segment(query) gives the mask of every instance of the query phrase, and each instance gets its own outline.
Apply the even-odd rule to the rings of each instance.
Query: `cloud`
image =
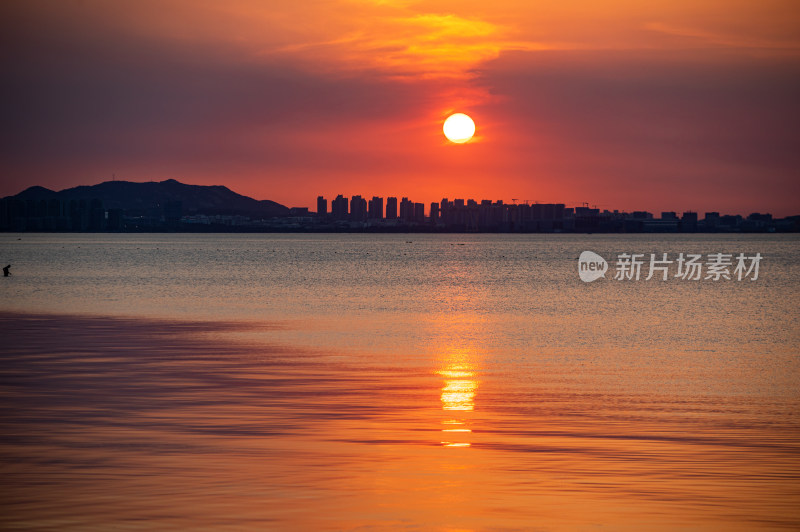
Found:
[[[0,55],[5,81],[0,108],[5,126],[0,134],[0,165],[7,194],[34,183],[66,187],[115,172],[137,179],[176,177],[195,182],[226,182],[247,193],[298,204],[299,184],[347,184],[354,193],[379,192],[398,182],[436,196],[444,193],[570,201],[571,190],[624,209],[623,200],[640,209],[643,196],[678,199],[701,194],[758,200],[767,205],[785,205],[797,195],[799,70],[796,23],[784,1],[776,13],[736,2],[726,11],[717,3],[628,4],[624,2],[545,4],[504,0],[496,4],[472,1],[371,2],[352,0],[334,2],[171,0],[58,2],[9,0],[0,7]],[[469,111],[479,124],[477,140],[457,152],[444,142],[439,125],[449,111]],[[280,180],[292,175],[292,187]]]
[[[371,16],[355,16],[352,25],[345,33],[333,39],[322,41],[297,43],[277,48],[267,48],[260,53],[265,57],[299,57],[303,61],[315,61],[320,64],[334,65],[337,71],[364,72],[395,79],[467,78],[471,68],[487,60],[496,58],[503,49],[544,49],[545,45],[511,38],[508,28],[477,18],[465,18],[452,13],[419,13],[405,9],[381,10],[374,11]]]
[[[612,197],[625,189],[640,187],[668,191],[671,196],[681,187],[699,194],[736,191],[739,197],[760,198],[765,203],[778,201],[798,191],[797,169],[800,165],[800,132],[795,125],[800,114],[800,65],[795,59],[782,57],[761,58],[724,53],[622,52],[550,51],[527,53],[507,53],[476,71],[482,84],[498,99],[489,105],[508,133],[506,141],[529,153],[514,163],[521,168],[528,162],[532,174],[560,177],[563,185],[583,189],[588,195]]]
[[[698,42],[707,45],[732,48],[778,52],[782,51],[796,55],[800,52],[800,42],[797,35],[775,37],[767,35],[758,36],[716,32],[698,28],[675,26],[658,22],[651,22],[644,25],[647,30],[681,38],[687,41],[687,46],[697,46]]]
[[[259,173],[268,184],[272,175],[317,175],[356,172],[368,179],[382,163],[398,168],[410,160],[396,154],[416,138],[407,133],[431,124],[430,133],[435,134],[441,106],[437,96],[446,93],[438,80],[390,81],[387,77],[307,68],[288,57],[256,57],[233,47],[218,47],[214,44],[165,41],[124,31],[111,38],[109,27],[68,28],[56,26],[47,32],[21,30],[4,34],[14,42],[13,53],[7,47],[2,66],[8,79],[0,109],[4,120],[0,167],[5,177],[6,195],[34,183],[58,187],[116,174],[134,179],[163,178],[176,171],[187,180],[207,179],[212,182]]]

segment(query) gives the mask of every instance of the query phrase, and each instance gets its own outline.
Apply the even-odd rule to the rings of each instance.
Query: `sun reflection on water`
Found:
[[[472,367],[466,364],[451,364],[436,373],[445,378],[441,393],[442,410],[453,414],[457,412],[461,413],[460,417],[447,419],[443,421],[444,428],[442,428],[443,438],[442,445],[448,447],[468,447],[472,445],[467,441],[451,441],[459,436],[463,437],[472,432],[467,426],[466,414],[474,410],[474,400],[478,382],[474,379],[475,373]]]

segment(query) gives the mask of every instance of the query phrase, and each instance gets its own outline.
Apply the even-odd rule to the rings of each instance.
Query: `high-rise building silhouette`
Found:
[[[317,201],[317,216],[327,216],[327,200],[322,196],[318,196]]]
[[[348,200],[340,194],[332,201],[332,214],[335,220],[346,220],[348,217]]]
[[[368,210],[368,215],[369,219],[373,219],[378,220],[383,219],[384,206],[382,197],[373,196],[373,198],[369,201]]]
[[[440,203],[439,216],[440,220],[446,225],[450,225],[451,212],[452,204],[447,198],[443,198]]]
[[[359,195],[356,195],[351,197],[350,204],[350,217],[351,221],[363,222],[367,220],[367,204],[366,200]]]
[[[414,215],[414,204],[406,197],[402,197],[400,204],[400,210],[399,215],[400,219],[406,222],[410,222],[413,221]]]
[[[414,213],[413,220],[419,223],[424,223],[425,218],[424,213],[424,203],[414,203]]]
[[[398,215],[398,202],[396,197],[388,197],[386,205],[386,218],[392,220],[397,219]]]
[[[720,212],[706,212],[704,216],[705,227],[708,229],[716,229],[720,222]]]
[[[431,224],[436,224],[439,220],[439,204],[436,202],[431,202],[430,207],[430,212],[429,214]]]
[[[683,213],[680,223],[680,227],[681,231],[686,232],[693,232],[697,230],[697,226],[698,216],[696,212],[688,211]]]

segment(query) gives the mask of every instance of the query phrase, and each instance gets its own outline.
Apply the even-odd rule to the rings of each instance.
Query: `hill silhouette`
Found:
[[[106,209],[121,209],[132,215],[141,214],[164,207],[167,202],[181,201],[183,214],[217,214],[240,215],[256,218],[266,218],[289,215],[289,208],[271,200],[258,200],[236,193],[224,186],[219,185],[213,186],[193,185],[181,183],[173,179],[158,182],[107,181],[96,185],[76,187],[55,191],[39,186],[32,186],[16,195],[9,197],[24,200],[41,200],[58,199],[63,200],[100,199]]]

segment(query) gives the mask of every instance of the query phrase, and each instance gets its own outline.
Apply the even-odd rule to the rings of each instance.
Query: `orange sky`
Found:
[[[317,195],[407,196],[423,202],[456,197],[594,204],[604,208],[697,211],[800,213],[800,9],[795,1],[458,1],[260,1],[161,0],[68,2],[27,0],[4,2],[0,9],[3,67],[8,93],[1,103],[4,118],[0,195],[14,194],[34,183],[55,189],[118,178],[136,181],[175,179],[194,184],[224,184],[237,192],[294,206],[312,206]],[[453,110],[471,114],[478,127],[475,140],[463,145],[449,144],[441,134],[441,122]]]

